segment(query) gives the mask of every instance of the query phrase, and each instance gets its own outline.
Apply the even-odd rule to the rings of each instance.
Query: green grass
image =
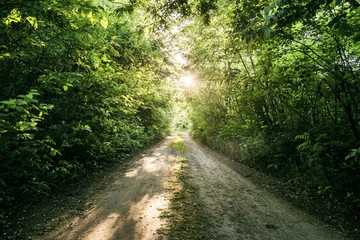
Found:
[[[183,139],[182,139],[180,135],[176,136],[174,140],[170,143],[171,148],[179,155],[180,155],[184,154],[187,150],[187,148],[185,144]]]

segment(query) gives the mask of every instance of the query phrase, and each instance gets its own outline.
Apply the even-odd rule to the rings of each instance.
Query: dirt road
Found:
[[[43,235],[33,236],[32,239],[66,239],[71,240],[75,239],[94,240],[127,239],[125,240],[138,239],[159,239],[163,238],[156,231],[166,222],[160,216],[162,209],[166,209],[168,205],[170,195],[169,185],[175,176],[176,163],[172,159],[170,153],[169,144],[174,136],[170,136],[156,146],[148,150],[135,159],[131,167],[125,171],[120,167],[112,172],[111,176],[107,176],[108,181],[96,184],[87,190],[87,193],[83,194],[85,198],[81,200],[82,205],[75,208],[81,210],[74,214],[74,208],[70,206],[60,217],[54,219],[60,219],[60,223],[51,231]],[[92,191],[94,195],[90,194]]]
[[[136,240],[144,239],[148,240],[166,238],[156,232],[166,222],[160,218],[161,210],[168,208],[171,191],[170,185],[174,178],[178,167],[169,147],[170,143],[175,135],[172,135],[134,159],[126,169],[120,165],[94,182],[89,182],[89,187],[76,191],[66,201],[60,198],[44,203],[36,209],[26,211],[19,224],[23,226],[21,236],[32,239],[67,239],[104,240],[117,239]],[[232,239],[236,240],[249,239],[312,239],[317,240],[346,239],[344,235],[336,231],[264,190],[247,179],[246,174],[227,158],[196,143],[186,134],[182,134],[188,149],[186,155],[189,160],[190,180],[199,190],[199,197],[205,206],[206,213],[211,221],[212,228],[209,233],[215,239]]]
[[[261,240],[272,239],[303,239],[312,240],[348,239],[342,234],[335,231],[330,227],[303,212],[271,194],[265,190],[249,181],[245,176],[250,173],[242,172],[239,166],[226,157],[198,144],[191,139],[188,135],[184,134],[188,148],[188,155],[192,179],[192,183],[198,187],[200,198],[205,204],[207,213],[210,217],[213,223],[212,235],[217,239],[232,239],[243,240],[247,239],[252,240],[257,239]]]

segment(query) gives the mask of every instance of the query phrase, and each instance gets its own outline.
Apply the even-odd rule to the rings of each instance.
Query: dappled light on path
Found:
[[[156,195],[150,198],[148,195],[144,196],[139,202],[131,207],[129,216],[132,218],[127,220],[136,222],[134,229],[135,231],[134,235],[136,239],[152,239],[156,234],[156,230],[161,228],[162,224],[160,220],[160,213],[159,209],[163,209],[167,207],[167,200],[165,194],[159,194],[161,195]]]
[[[111,214],[104,220],[97,225],[84,239],[92,240],[99,239],[111,239],[113,235],[116,231],[116,227],[115,226],[116,222],[119,217],[119,215],[120,214],[115,213]]]
[[[154,153],[155,156],[145,157],[144,157],[138,162],[139,166],[126,172],[125,176],[129,178],[138,177],[142,177],[143,173],[142,175],[143,172],[150,173],[154,173],[159,171],[164,167],[164,163],[160,163],[158,158],[160,157],[161,159],[160,153]]]
[[[169,198],[168,185],[175,173],[174,163],[170,158],[168,145],[173,138],[171,135],[156,147],[141,155],[139,160],[134,161],[133,166],[126,171],[120,170],[113,173],[112,180],[108,184],[106,189],[101,190],[93,199],[89,199],[85,205],[89,208],[74,216],[69,213],[64,214],[63,218],[66,219],[60,227],[47,235],[46,239],[77,239],[96,240],[129,239],[158,239],[162,237],[157,232],[166,222],[164,219],[160,218],[161,210],[168,208]]]

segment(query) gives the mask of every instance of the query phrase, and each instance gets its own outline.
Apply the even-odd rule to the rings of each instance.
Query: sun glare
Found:
[[[186,65],[187,64],[187,60],[180,54],[176,54],[174,57],[174,61],[178,64],[182,65]]]
[[[181,77],[181,81],[184,85],[186,87],[191,87],[195,85],[194,78],[194,76],[190,74],[186,74],[188,75],[185,75]]]

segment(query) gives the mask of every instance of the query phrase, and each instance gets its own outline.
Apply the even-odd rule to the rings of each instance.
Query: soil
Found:
[[[170,142],[174,139],[175,133],[144,152],[125,164],[119,163],[106,170],[88,176],[83,182],[70,186],[64,191],[54,195],[41,202],[34,203],[29,206],[22,206],[14,211],[8,218],[8,224],[0,239],[94,239],[98,240],[123,239],[167,239],[157,231],[168,224],[166,219],[160,217],[162,211],[168,209],[169,204],[172,194],[171,184],[176,177],[178,166],[169,147]],[[262,183],[270,180],[253,170],[232,161],[224,156],[205,147],[192,140],[186,133],[182,134],[188,149],[186,154],[189,166],[189,180],[198,190],[198,196],[212,225],[209,234],[214,239],[285,239],[349,239],[346,235],[296,207],[267,190]]]
[[[175,177],[177,163],[173,160],[169,145],[174,136],[169,136],[162,141],[126,163],[119,163],[101,172],[93,174],[77,185],[73,185],[40,203],[35,203],[30,206],[20,206],[21,209],[14,209],[13,214],[9,215],[7,229],[0,239],[36,239],[69,240],[78,239],[95,240],[118,239],[160,239],[164,237],[156,232],[166,223],[165,219],[160,218],[161,210],[167,209],[171,192],[169,186]]]
[[[305,239],[309,240],[350,239],[345,234],[324,223],[300,209],[299,209],[267,190],[263,185],[264,182],[270,180],[265,176],[247,167],[232,161],[232,160],[212,150],[193,141],[188,135],[184,134],[185,141],[188,147],[188,156],[193,185],[197,187],[199,191],[199,198],[203,201],[206,208],[207,214],[211,220],[213,226],[211,235],[216,239],[236,239],[240,240],[251,239]]]

